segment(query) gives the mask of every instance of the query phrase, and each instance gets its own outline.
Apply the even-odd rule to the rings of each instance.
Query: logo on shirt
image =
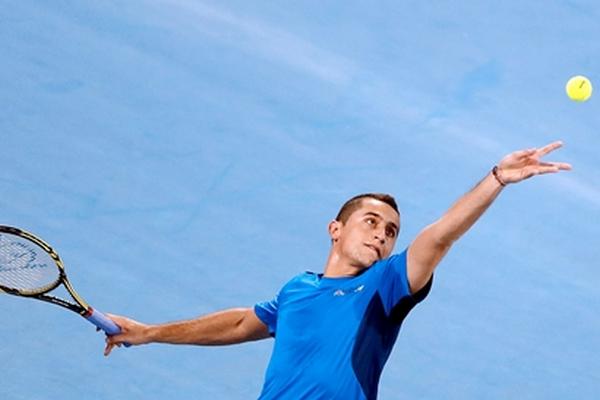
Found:
[[[359,285],[358,287],[352,288],[346,290],[338,289],[332,294],[337,297],[340,296],[344,296],[347,294],[357,293],[361,292],[364,288],[366,286],[362,285]]]

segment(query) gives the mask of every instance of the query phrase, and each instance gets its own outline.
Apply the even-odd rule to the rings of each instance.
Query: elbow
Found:
[[[253,327],[251,315],[250,313],[254,313],[253,309],[247,308],[249,309],[238,309],[239,313],[238,318],[235,323],[233,333],[234,339],[236,343],[244,342],[250,340],[253,336]]]
[[[441,237],[436,239],[434,243],[437,249],[444,252],[451,248],[454,243],[458,240],[458,237],[447,236],[443,236]]]

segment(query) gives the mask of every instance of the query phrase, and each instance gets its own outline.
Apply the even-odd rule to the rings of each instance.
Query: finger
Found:
[[[127,324],[127,318],[126,318],[116,315],[109,313],[105,313],[105,315],[115,323],[121,330],[122,331],[126,331],[125,325],[126,326]]]
[[[117,345],[117,346],[124,342],[122,341],[124,340],[120,340],[120,336],[122,335],[107,335],[105,341],[106,343],[114,346]]]
[[[528,149],[517,151],[513,153],[513,156],[519,159],[527,158],[536,153],[537,149],[535,148],[532,148]]]
[[[537,165],[544,167],[555,167],[559,169],[560,170],[570,170],[572,169],[572,165],[568,163],[560,162],[541,162]]]
[[[107,317],[115,322],[123,319],[121,318],[123,317],[109,313],[105,313],[105,314]]]
[[[114,346],[113,344],[109,343],[107,343],[104,350],[104,356],[109,356]]]
[[[563,146],[563,142],[561,141],[555,141],[541,148],[537,151],[538,155],[541,157]]]
[[[560,170],[572,170],[572,165],[568,163],[557,163],[558,166]]]
[[[122,341],[118,341],[113,338],[114,337],[108,336],[107,336],[105,340],[106,344],[104,352],[105,356],[109,355],[113,348],[116,347],[121,347],[123,343]]]
[[[540,175],[550,173],[554,173],[559,172],[559,170],[558,166],[552,165],[554,166],[542,166],[532,169],[533,175]]]

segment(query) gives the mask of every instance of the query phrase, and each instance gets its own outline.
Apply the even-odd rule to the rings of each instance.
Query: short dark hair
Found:
[[[343,223],[346,223],[351,214],[357,210],[361,205],[363,200],[368,198],[372,198],[378,200],[387,204],[393,208],[399,215],[400,213],[397,204],[393,196],[388,194],[380,193],[363,193],[355,196],[345,202],[339,211],[337,217],[336,215],[336,220]]]

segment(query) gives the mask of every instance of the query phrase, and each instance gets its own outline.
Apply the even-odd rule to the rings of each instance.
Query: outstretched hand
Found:
[[[539,174],[555,173],[564,170],[572,170],[572,165],[562,162],[551,162],[541,161],[542,157],[559,148],[564,144],[560,141],[556,141],[543,147],[517,151],[505,156],[498,165],[497,173],[500,180],[505,183],[516,183]]]

